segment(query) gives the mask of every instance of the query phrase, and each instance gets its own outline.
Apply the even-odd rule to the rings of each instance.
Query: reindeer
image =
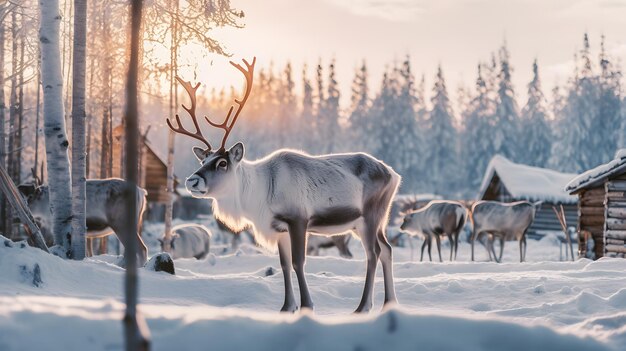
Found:
[[[325,237],[317,235],[310,235],[307,240],[307,254],[310,255],[318,256],[320,248],[327,248],[336,247],[341,257],[349,259],[354,258],[348,246],[352,235],[346,234],[344,235],[336,235],[329,237]]]
[[[211,232],[204,225],[190,224],[183,224],[172,227],[171,250],[169,252],[173,259],[182,258],[190,258],[203,259],[209,254]],[[159,238],[158,240],[163,248],[164,238]]]
[[[490,259],[492,252],[496,262],[500,262],[505,241],[510,241],[515,240],[519,241],[520,257],[520,262],[524,262],[526,253],[526,232],[531,225],[534,219],[537,207],[540,206],[541,202],[533,203],[526,201],[522,201],[510,203],[505,203],[493,201],[478,201],[472,205],[471,212],[471,218],[473,225],[472,233],[470,237],[471,247],[471,258],[474,262],[474,243],[478,236],[486,234],[488,239],[486,248],[490,254]],[[496,257],[493,243],[496,238],[500,241],[500,254]]]
[[[440,237],[445,235],[449,238],[450,246],[450,260],[456,259],[458,248],[458,239],[461,231],[466,222],[467,216],[467,210],[461,203],[453,201],[433,200],[426,206],[416,211],[409,212],[405,217],[400,229],[406,231],[412,235],[419,233],[424,234],[424,242],[421,249],[421,254],[420,261],[423,261],[424,248],[428,243],[428,252],[430,260],[432,261],[431,252],[431,244],[433,236],[436,240],[440,263],[442,262]]]
[[[86,222],[87,226],[86,239],[90,241],[95,238],[101,238],[114,233],[125,247],[129,239],[137,240],[139,245],[139,264],[144,265],[147,259],[147,248],[141,237],[142,220],[146,201],[146,190],[137,187],[137,211],[138,224],[137,233],[134,239],[123,236],[125,223],[125,217],[130,214],[127,210],[125,196],[126,180],[112,178],[110,179],[88,179],[86,183],[86,193],[87,205]],[[39,186],[35,184],[25,184],[18,187],[26,199],[33,216],[44,232],[50,233],[51,223],[51,206],[50,208],[48,186]],[[92,250],[88,248],[89,253]]]
[[[185,185],[192,195],[199,198],[213,198],[214,215],[234,229],[252,225],[257,242],[266,247],[277,247],[284,279],[285,297],[281,311],[295,311],[297,307],[292,287],[291,270],[295,271],[299,285],[301,308],[313,309],[314,305],[309,292],[304,272],[307,236],[307,232],[324,235],[335,235],[351,231],[361,239],[367,258],[365,285],[356,313],[371,310],[374,279],[378,259],[382,262],[385,291],[385,305],[396,302],[392,270],[392,250],[385,235],[391,203],[402,178],[389,166],[367,154],[353,153],[313,156],[292,150],[282,149],[256,161],[244,160],[244,146],[240,141],[226,150],[225,144],[249,96],[252,85],[255,58],[250,65],[245,59],[246,68],[231,62],[246,78],[246,86],[243,98],[234,100],[238,108],[231,107],[222,123],[216,123],[205,116],[207,124],[224,131],[220,147],[215,151],[203,135],[196,117],[196,91],[199,86],[178,79],[190,97],[191,105],[183,107],[192,119],[195,131],[186,130],[177,114],[175,119],[176,127],[169,118],[166,123],[174,132],[189,136],[203,143],[206,148],[194,147],[193,152],[200,162],[200,168],[187,178]]]

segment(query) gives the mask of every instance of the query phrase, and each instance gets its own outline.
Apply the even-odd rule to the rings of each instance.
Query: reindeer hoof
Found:
[[[383,311],[398,305],[398,302],[396,298],[394,298],[384,301],[382,311],[383,309]]]
[[[369,313],[372,307],[372,304],[367,304],[369,305],[359,305],[359,307],[353,312],[356,314],[365,313]]]
[[[298,306],[294,304],[284,304],[281,309],[280,312],[283,313],[294,313],[298,310]]]

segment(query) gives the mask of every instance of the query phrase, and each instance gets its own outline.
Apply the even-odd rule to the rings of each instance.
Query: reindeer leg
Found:
[[[385,294],[384,305],[392,304],[397,303],[397,299],[393,279],[393,261],[392,248],[387,239],[383,230],[379,230],[377,239],[378,239],[377,245],[378,245],[380,254],[379,258],[381,262],[383,271]]]
[[[291,257],[290,238],[286,235],[282,235],[278,242],[278,248],[281,266],[283,274],[285,291],[284,296],[284,303],[280,311],[283,312],[295,312],[298,308],[295,299],[293,291],[291,276],[292,264]]]
[[[500,240],[500,251],[498,259],[498,262],[502,262],[503,252],[504,246],[505,244],[504,237],[501,237]]]
[[[301,307],[302,309],[306,308],[313,309],[313,303],[308,288],[305,276],[304,270],[306,254],[306,230],[307,224],[303,221],[295,220],[288,224],[289,234],[291,241],[292,264],[298,280],[301,300]]]
[[[420,262],[424,261],[423,260],[424,251],[427,244],[427,239],[425,238],[421,248],[421,251]]]
[[[496,263],[499,263],[498,257],[495,252],[495,237],[489,241],[489,244],[488,248],[490,252],[490,256],[492,255]]]
[[[365,229],[361,231],[360,235],[365,252],[367,261],[366,266],[366,275],[365,284],[361,301],[355,312],[356,313],[368,312],[372,306],[372,299],[375,276],[380,249],[377,244],[377,240],[376,235],[377,235],[376,228],[370,224],[365,224]]]
[[[455,240],[454,249],[454,261],[458,260],[457,259],[458,247],[459,241],[459,237],[460,231],[457,231],[454,235],[454,242]]]
[[[526,237],[525,233],[524,233],[520,242],[521,243],[523,243],[523,253],[521,250],[521,257],[520,262],[524,262],[525,261],[526,249],[527,246]]]
[[[449,241],[450,245],[450,259],[448,260],[452,261],[453,259],[453,254],[455,241],[454,238],[454,234],[452,233],[453,234],[448,234]]]
[[[439,258],[440,262],[444,262],[442,261],[441,250],[441,240],[438,234],[435,234],[435,236],[437,247]]]
[[[93,239],[89,238],[86,238],[86,256],[88,257],[92,257],[93,255]]]
[[[493,238],[492,234],[487,233],[487,241],[485,245],[486,251],[488,252],[489,260],[490,262],[496,260],[495,257],[495,253],[493,256],[492,254],[492,250],[490,249],[493,244]]]
[[[432,262],[431,247],[432,249],[432,236],[429,235],[427,241],[428,239],[428,249],[429,261]]]
[[[141,237],[141,232],[137,233],[138,246],[137,244],[138,254],[138,266],[140,267],[144,266],[147,261],[148,250],[147,247]]]
[[[471,249],[471,261],[474,261],[474,248],[475,240],[477,236],[475,232],[473,230],[472,233],[470,237]]]

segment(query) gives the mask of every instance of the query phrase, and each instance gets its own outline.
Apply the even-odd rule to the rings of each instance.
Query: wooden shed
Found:
[[[617,256],[624,257],[626,251],[626,148],[617,152],[614,160],[583,173],[572,180],[566,187],[566,191],[579,197],[578,215],[580,223],[578,227],[579,257],[598,258],[605,256]]]
[[[527,233],[529,237],[538,239],[550,232],[562,232],[561,224],[553,211],[553,206],[563,206],[568,226],[577,227],[578,198],[569,194],[564,190],[565,186],[576,174],[563,173],[552,170],[515,163],[500,155],[496,155],[491,159],[483,179],[477,198],[479,200],[488,200],[506,202],[512,202],[526,200],[534,202],[542,201],[541,205],[535,216],[535,220]]]
[[[154,204],[156,203],[161,204],[166,203],[169,197],[167,190],[167,164],[165,158],[160,156],[157,151],[153,146],[145,135],[139,149],[139,158],[140,162],[138,171],[139,185],[147,191],[147,199],[149,203]],[[123,141],[124,127],[121,125],[113,129],[113,162],[112,177],[124,178],[123,165],[123,161],[124,157],[123,152],[124,139]],[[175,189],[178,182],[175,176]]]

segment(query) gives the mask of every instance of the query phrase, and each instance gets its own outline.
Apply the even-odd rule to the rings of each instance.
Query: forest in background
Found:
[[[311,154],[360,151],[369,153],[385,161],[403,176],[402,193],[433,193],[451,197],[472,198],[476,193],[490,159],[498,153],[515,162],[573,173],[581,172],[612,159],[617,149],[626,145],[626,128],[621,67],[604,50],[604,38],[600,38],[600,49],[593,53],[588,35],[584,33],[581,51],[575,53],[576,67],[565,85],[547,89],[541,85],[539,61],[531,62],[533,74],[526,87],[527,101],[520,101],[511,80],[513,69],[510,64],[510,54],[505,43],[483,62],[478,62],[474,86],[470,88],[462,86],[453,91],[446,85],[443,64],[435,74],[433,87],[426,87],[424,74],[417,76],[408,55],[402,62],[392,62],[383,77],[375,80],[369,76],[366,60],[355,69],[351,92],[340,92],[335,76],[336,60],[298,69],[288,64],[282,68],[260,68],[244,117],[234,134],[247,145],[247,155],[254,160],[282,147],[301,149]],[[226,112],[239,90],[232,88],[228,91],[213,89],[208,97],[199,102],[200,110],[219,116]],[[180,139],[176,150],[184,150],[176,165],[186,174],[195,168],[193,156],[184,154],[192,145]],[[340,94],[350,94],[350,106],[340,106]],[[297,78],[301,80],[301,91],[295,90]]]
[[[526,87],[513,87],[510,54],[505,44],[478,64],[473,87],[449,88],[445,82],[445,59],[437,72],[428,72],[435,77],[433,87],[424,85],[424,75],[411,65],[410,57],[390,63],[383,77],[369,77],[366,60],[356,69],[351,91],[340,91],[335,76],[336,62],[326,60],[304,67],[259,67],[249,104],[232,138],[245,141],[248,158],[254,159],[282,147],[299,148],[311,154],[356,151],[369,152],[394,167],[404,178],[402,193],[436,193],[446,196],[473,197],[491,156],[499,153],[517,162],[569,172],[579,172],[611,159],[617,148],[625,146],[626,130],[620,65],[605,52],[602,38],[598,50],[592,51],[588,36],[584,34],[582,49],[574,53],[576,66],[566,84],[549,89],[540,84],[540,63],[532,63],[534,75]],[[241,27],[243,12],[224,5],[203,7],[202,13],[192,6],[174,8],[171,1],[164,0],[147,3],[144,17],[153,25],[142,30],[143,43],[151,43],[141,56],[141,127],[144,132],[152,125],[148,137],[165,160],[167,154],[165,118],[181,112],[180,105],[188,99],[171,78],[178,74],[178,46],[193,41],[201,43],[208,53],[229,54],[220,44],[203,34],[218,26]],[[36,1],[25,1],[18,5],[4,6],[0,39],[3,95],[1,100],[7,143],[4,155],[9,171],[16,183],[30,180],[33,167],[40,168],[45,156],[41,126],[41,95],[37,39],[38,17]],[[87,129],[87,174],[91,179],[111,176],[112,129],[120,123],[124,101],[124,78],[128,62],[127,31],[128,7],[123,1],[95,1],[88,9],[86,97]],[[72,2],[62,2],[63,19],[61,28],[65,107],[68,130],[71,108]],[[239,92],[238,88],[208,91],[206,96],[199,96],[199,110],[214,116],[223,116]],[[184,178],[196,165],[188,139],[176,138],[175,171],[179,178]],[[155,48],[167,49],[171,54],[168,64],[149,60]],[[517,101],[519,89],[527,90],[528,101]],[[340,106],[340,95],[350,96],[350,106]]]

